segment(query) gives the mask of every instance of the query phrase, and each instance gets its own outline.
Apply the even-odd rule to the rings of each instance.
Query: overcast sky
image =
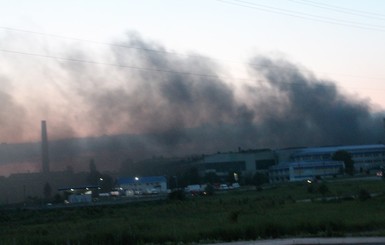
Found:
[[[251,77],[246,68],[254,56],[266,56],[275,59],[283,59],[315,74],[316,78],[334,82],[339,90],[345,94],[366,102],[376,111],[385,109],[385,0],[340,0],[328,1],[314,0],[310,1],[296,0],[226,0],[222,1],[210,0],[115,0],[111,1],[93,0],[68,0],[64,1],[46,0],[20,0],[10,1],[0,0],[0,99],[9,106],[3,106],[2,117],[9,117],[13,120],[1,119],[3,127],[10,129],[0,134],[2,141],[13,141],[34,140],[39,137],[29,131],[35,132],[41,119],[50,120],[52,127],[61,127],[63,135],[71,135],[73,125],[65,129],[64,119],[57,119],[66,115],[77,122],[82,120],[80,106],[85,100],[69,93],[77,85],[79,90],[98,85],[87,76],[68,74],[62,70],[87,69],[87,74],[93,69],[97,70],[93,76],[103,72],[119,79],[122,75],[111,67],[123,65],[107,50],[116,49],[118,44],[126,45],[127,36],[138,36],[147,43],[141,51],[147,53],[146,48],[169,52],[157,54],[170,56],[170,52],[187,59],[199,55],[210,57],[212,62],[221,67],[214,73],[236,87],[249,81]],[[123,63],[126,69],[147,68],[131,59],[129,65]],[[202,70],[196,71],[180,65],[180,72],[202,74]],[[99,87],[111,89],[120,86],[110,83]],[[112,129],[99,128],[101,133],[117,133]],[[34,122],[30,125],[14,126],[24,120]],[[141,132],[141,128],[133,124],[133,129],[129,133]],[[85,136],[97,133],[83,129]],[[22,135],[12,139],[19,131],[23,131]],[[84,64],[83,60],[97,64]],[[43,95],[45,100],[38,104]],[[127,51],[119,48],[120,53]],[[135,42],[129,42],[133,48]],[[44,106],[49,102],[52,106]]]

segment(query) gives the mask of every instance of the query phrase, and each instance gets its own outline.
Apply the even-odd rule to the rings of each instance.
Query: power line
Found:
[[[243,7],[257,10],[267,12],[298,18],[320,22],[337,25],[350,27],[367,30],[372,30],[376,31],[385,32],[385,26],[381,25],[366,24],[362,23],[331,18],[327,18],[323,16],[312,15],[296,11],[291,11],[284,9],[269,6],[260,4],[252,3],[247,1],[237,0],[217,0],[217,1],[228,4]]]
[[[109,43],[92,40],[66,36],[56,34],[40,32],[22,29],[8,27],[0,26],[0,29],[11,31],[21,32],[31,34],[43,36],[46,36],[55,38],[64,39],[81,42],[86,42],[95,44],[100,45],[114,47],[129,49],[134,49],[141,50],[149,52],[164,53],[162,54],[178,55],[182,56],[183,54],[178,53],[169,51],[162,50],[158,50],[140,47],[130,46],[126,45],[122,45],[113,43]]]
[[[0,26],[0,30],[1,29],[9,31],[20,32],[34,35],[45,36],[49,37],[69,40],[81,42],[86,42],[95,44],[99,45],[129,49],[133,49],[142,51],[162,54],[180,56],[184,57],[203,58],[212,60],[229,62],[231,63],[244,64],[255,67],[263,67],[259,64],[257,64],[248,62],[244,62],[214,58],[209,57],[200,55],[188,55],[179,53],[156,49],[150,49],[141,47],[122,45],[111,43],[103,42],[92,40],[65,36],[56,34],[40,32],[33,31],[22,29],[8,27]],[[379,77],[372,77],[355,75],[349,74],[333,73],[321,71],[315,71],[315,72],[326,75],[335,75],[347,77],[358,78],[362,78],[374,80],[384,80],[385,78]],[[2,52],[10,52],[22,54],[31,55],[31,54],[15,51],[9,51],[5,50]],[[298,67],[296,68],[303,71],[307,71],[309,70]],[[275,65],[271,64],[270,67],[275,67],[280,68],[280,66]],[[43,57],[45,55],[36,54],[35,56]],[[60,59],[65,59],[63,58],[57,58]],[[104,64],[105,65],[111,65],[109,64]],[[112,65],[115,66],[120,66],[118,65]],[[104,63],[99,63],[97,64],[102,64]]]
[[[200,74],[196,73],[184,72],[169,70],[153,68],[148,68],[133,66],[119,64],[111,63],[107,63],[89,60],[76,59],[72,58],[67,58],[56,56],[41,54],[32,53],[16,51],[10,50],[0,49],[0,52],[15,54],[45,58],[49,59],[65,61],[81,63],[96,65],[100,65],[116,67],[123,68],[138,70],[150,72],[154,72],[173,73],[182,75],[195,76],[211,78],[219,79],[220,77],[221,76],[206,74]]]
[[[331,10],[342,13],[347,14],[358,16],[375,19],[384,20],[385,20],[385,15],[366,11],[364,11],[353,9],[342,7],[337,6],[321,2],[319,2],[308,0],[288,0],[290,1],[299,4],[311,6],[323,9]]]
[[[226,76],[222,76],[210,74],[203,74],[177,71],[153,68],[149,68],[133,66],[111,63],[107,63],[89,60],[76,59],[72,58],[67,58],[56,56],[40,54],[24,52],[1,49],[0,48],[0,52],[14,54],[36,57],[69,62],[85,63],[85,64],[109,66],[142,71],[147,72],[156,72],[177,74],[185,76],[194,76],[220,80],[221,79],[230,79],[240,81],[255,81],[254,79],[238,78],[233,78]],[[271,65],[259,65],[255,67],[266,68],[264,67],[275,68],[282,68],[282,67]],[[301,86],[305,84],[302,83],[294,82],[287,82],[287,84],[297,85]],[[363,88],[366,90],[385,90],[385,89],[379,89]],[[336,87],[343,87],[335,83],[331,83]],[[328,82],[325,86],[330,84]],[[294,69],[297,70],[296,66]]]

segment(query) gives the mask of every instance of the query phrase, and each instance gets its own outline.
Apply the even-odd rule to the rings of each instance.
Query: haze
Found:
[[[251,148],[303,146],[308,145],[359,144],[383,142],[383,122],[385,102],[382,98],[384,73],[384,42],[385,29],[382,25],[385,13],[378,12],[385,9],[382,2],[370,1],[365,2],[343,1],[334,3],[342,8],[364,8],[372,13],[371,17],[359,16],[357,11],[350,15],[318,9],[291,1],[270,2],[257,1],[252,4],[264,4],[274,8],[285,8],[289,11],[316,11],[306,13],[321,15],[328,14],[328,18],[338,18],[368,24],[358,27],[302,19],[257,9],[257,5],[245,7],[238,0],[227,4],[220,1],[168,2],[144,1],[140,3],[118,1],[113,4],[99,1],[55,3],[49,1],[19,2],[12,3],[4,2],[0,14],[3,25],[0,29],[0,102],[0,141],[6,143],[38,142],[40,138],[40,120],[47,120],[50,140],[74,138],[124,135],[137,136],[136,145],[119,143],[131,149],[145,148],[154,153],[192,153],[234,149],[238,147]],[[373,12],[379,13],[376,20]]]

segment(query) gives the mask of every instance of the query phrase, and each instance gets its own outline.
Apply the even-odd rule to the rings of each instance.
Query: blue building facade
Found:
[[[351,155],[356,172],[365,172],[376,171],[385,165],[385,145],[381,144],[375,144],[371,145],[336,146],[322,147],[299,148],[291,151],[288,159],[284,162],[278,164],[269,168],[269,179],[271,183],[290,181],[297,181],[311,179],[318,177],[322,177],[325,178],[338,175],[343,173],[344,165],[345,163],[333,160],[333,154],[339,151],[346,151]]]

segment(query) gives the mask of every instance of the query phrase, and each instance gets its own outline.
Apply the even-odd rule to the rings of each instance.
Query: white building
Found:
[[[296,162],[284,163],[273,166],[269,169],[269,182],[272,183],[293,181],[312,180],[318,177],[322,178],[326,178],[336,176],[343,173],[344,163],[339,161],[314,161],[310,162]]]

